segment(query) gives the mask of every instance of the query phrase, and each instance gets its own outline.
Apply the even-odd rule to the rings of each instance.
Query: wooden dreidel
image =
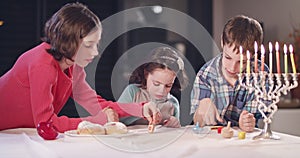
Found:
[[[148,131],[149,133],[153,133],[155,128],[155,124],[149,124],[148,127]]]
[[[230,126],[231,124],[230,120],[227,125],[227,127],[222,128],[221,135],[225,138],[229,138],[233,137],[233,131]]]

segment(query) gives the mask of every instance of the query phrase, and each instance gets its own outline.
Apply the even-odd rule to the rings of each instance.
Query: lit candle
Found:
[[[258,49],[258,45],[256,41],[255,40],[254,47],[254,52],[255,50],[254,58],[255,56],[254,67],[255,67],[254,70],[255,68],[254,72],[257,73],[258,71],[258,64],[257,66],[258,62],[258,58],[257,55]]]
[[[242,46],[239,47],[240,55],[240,73],[242,73],[243,69],[243,50]]]
[[[265,49],[263,45],[261,45],[261,71],[264,71],[264,67],[265,53]]]
[[[290,59],[291,57],[292,70],[295,75],[296,74],[296,70],[294,58],[293,52],[293,48],[291,44],[289,45]]]
[[[247,57],[247,68],[246,66],[247,70],[247,74],[250,74],[250,54],[249,50],[246,51],[247,55],[246,53]]]
[[[280,67],[280,63],[279,50],[279,44],[277,41],[275,44],[276,55],[277,69],[277,73],[281,73]]]
[[[269,42],[269,66],[270,72],[272,75],[272,44],[273,43]]]
[[[288,64],[287,61],[288,63],[287,58],[287,46],[288,45],[284,44],[284,65],[285,73],[288,73]]]

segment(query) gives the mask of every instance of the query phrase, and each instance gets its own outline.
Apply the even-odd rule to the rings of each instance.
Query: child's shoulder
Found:
[[[202,76],[204,78],[214,78],[218,77],[220,60],[221,59],[221,55],[219,55],[215,57],[203,65],[200,69],[197,74],[197,76]]]
[[[170,94],[168,96],[168,100],[173,103],[178,104],[179,104],[179,101],[178,100],[174,95]]]
[[[140,91],[140,87],[139,84],[130,84],[126,86],[128,87],[124,88],[128,91],[135,92]]]
[[[206,69],[214,67],[212,68],[215,68],[217,66],[221,59],[222,55],[220,54],[215,57],[211,59],[207,62],[201,67],[202,70]]]

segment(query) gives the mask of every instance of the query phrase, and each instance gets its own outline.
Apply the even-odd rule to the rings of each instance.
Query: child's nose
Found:
[[[240,63],[230,63],[229,70],[233,72],[239,72],[240,67]]]
[[[99,53],[98,49],[99,48],[95,47],[92,52],[93,57],[94,56],[97,56]]]
[[[162,94],[164,94],[166,90],[166,87],[162,85],[159,87],[159,92]]]

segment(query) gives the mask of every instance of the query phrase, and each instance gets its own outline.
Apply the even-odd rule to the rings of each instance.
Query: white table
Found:
[[[237,158],[246,157],[253,158],[257,157],[261,158],[274,157],[299,157],[300,151],[300,137],[280,133],[276,133],[281,137],[281,140],[252,140],[252,137],[260,133],[259,129],[252,133],[247,133],[246,139],[242,140],[237,138],[238,129],[234,131],[234,137],[230,139],[223,138],[216,130],[212,130],[205,134],[196,135],[192,131],[192,127],[189,126],[178,129],[172,129],[163,127],[156,129],[155,134],[148,134],[142,130],[123,137],[91,137],[68,136],[64,134],[60,134],[58,139],[51,141],[46,141],[37,135],[36,130],[32,128],[23,128],[0,131],[0,158],[27,158],[36,157],[43,158],[45,157],[54,158],[58,157],[63,158],[80,158],[119,157],[128,158],[139,157],[180,157],[226,157]]]

